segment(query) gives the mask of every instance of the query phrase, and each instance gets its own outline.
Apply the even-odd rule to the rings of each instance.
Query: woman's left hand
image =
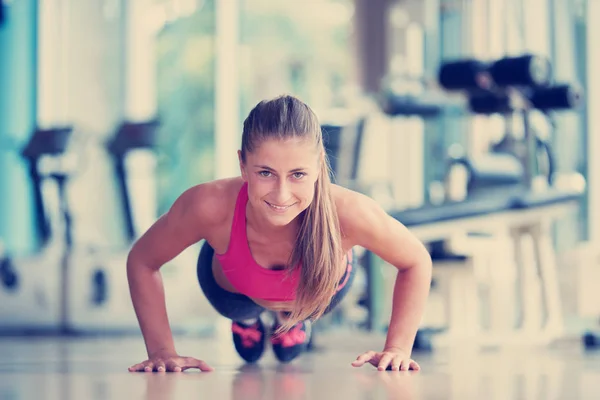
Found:
[[[355,367],[360,367],[367,362],[378,368],[379,371],[390,370],[397,371],[420,370],[419,364],[409,357],[411,354],[401,349],[393,348],[387,348],[381,352],[369,351],[362,354],[351,364]]]

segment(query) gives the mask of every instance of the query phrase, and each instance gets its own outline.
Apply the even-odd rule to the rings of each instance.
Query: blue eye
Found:
[[[269,177],[271,173],[270,171],[260,171],[259,174],[264,177]]]
[[[306,174],[302,172],[297,172],[293,174],[296,179],[300,179],[304,177]]]

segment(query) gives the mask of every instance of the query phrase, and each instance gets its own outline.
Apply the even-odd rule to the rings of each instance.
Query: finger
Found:
[[[390,370],[395,371],[399,371],[402,365],[402,359],[399,357],[394,357],[391,363],[391,367]]]
[[[214,371],[214,368],[206,363],[207,362],[201,361],[200,362],[199,367],[201,371],[205,372],[209,372]]]
[[[419,371],[421,368],[419,364],[413,360],[411,360],[410,367],[412,370]]]
[[[179,364],[174,361],[168,361],[166,364],[167,371],[176,372],[181,372],[181,368]]]
[[[204,372],[209,372],[215,370],[211,367],[204,361],[193,358],[189,358],[187,359],[186,360],[186,365],[181,369],[184,371],[188,369],[195,368],[197,368]]]
[[[373,351],[369,351],[365,353],[362,353],[364,354],[358,356],[356,360],[351,364],[354,366],[361,366],[365,364],[365,362],[369,361],[376,353]]]
[[[410,365],[412,361],[413,360],[407,359],[409,360],[404,360],[402,361],[400,370],[403,371],[408,371],[410,369]]]
[[[138,363],[128,368],[129,371],[132,372],[142,371],[143,369],[143,363]]]
[[[394,356],[393,355],[388,353],[383,353],[385,354],[381,357],[377,366],[378,370],[382,371],[386,369],[392,360]]]
[[[211,366],[208,365],[205,361],[201,360],[194,359],[194,362],[193,367],[197,368],[204,372],[210,372],[214,370]]]
[[[165,364],[162,360],[157,362],[156,363],[155,367],[158,372],[165,372],[166,368],[165,369]]]
[[[150,362],[145,363],[144,370],[146,372],[152,372],[154,367],[154,363],[149,361]]]
[[[357,361],[361,361],[362,362],[366,361],[370,359],[377,354],[375,351],[368,351],[357,357]]]

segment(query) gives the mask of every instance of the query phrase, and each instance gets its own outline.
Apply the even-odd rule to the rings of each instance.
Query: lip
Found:
[[[290,207],[294,205],[296,203],[294,203],[290,205],[282,206],[273,204],[266,201],[265,202],[269,207],[272,210],[276,212],[283,212],[287,211]]]

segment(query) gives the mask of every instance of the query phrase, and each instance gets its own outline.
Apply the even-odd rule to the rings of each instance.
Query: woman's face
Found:
[[[293,138],[286,140],[273,139],[264,141],[251,153],[246,153],[246,164],[241,161],[241,152],[238,152],[242,177],[248,184],[249,201],[254,210],[275,226],[283,226],[288,224],[310,205],[313,199],[315,191],[315,183],[318,177],[320,160],[319,153],[311,140]]]

